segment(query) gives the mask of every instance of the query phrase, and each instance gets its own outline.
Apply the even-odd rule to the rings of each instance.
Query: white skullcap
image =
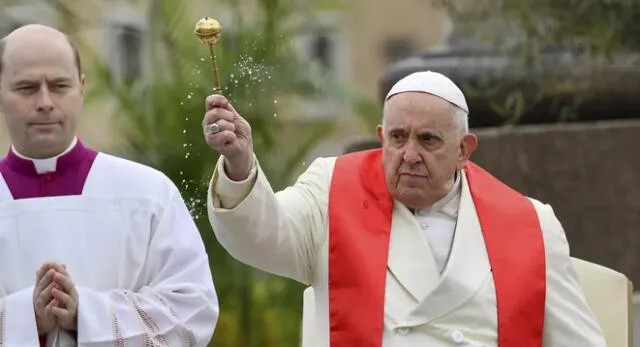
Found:
[[[405,92],[423,92],[437,96],[455,105],[464,110],[468,113],[469,111],[465,98],[462,92],[454,82],[442,74],[430,71],[413,72],[395,83],[385,98],[386,102],[391,96]]]

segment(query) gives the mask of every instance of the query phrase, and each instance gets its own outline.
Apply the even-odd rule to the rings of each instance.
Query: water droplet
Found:
[[[183,130],[182,133],[185,134],[188,132],[185,130]]]
[[[278,100],[274,100],[274,104],[277,104],[278,102]]]
[[[277,117],[277,113],[273,113],[275,114],[272,116]]]

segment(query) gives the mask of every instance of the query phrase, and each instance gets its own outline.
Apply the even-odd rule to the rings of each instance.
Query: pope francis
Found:
[[[444,75],[428,71],[413,73],[395,84],[386,97],[381,125],[376,129],[383,148],[315,160],[291,188],[274,193],[253,152],[250,127],[222,95],[209,96],[203,125],[206,142],[221,154],[212,178],[208,199],[209,220],[220,243],[237,259],[256,268],[312,285],[315,293],[317,346],[345,347],[418,346],[582,347],[606,346],[603,334],[586,301],[573,268],[564,231],[550,206],[514,191],[468,159],[477,145],[477,138],[468,132],[468,106],[460,89]]]

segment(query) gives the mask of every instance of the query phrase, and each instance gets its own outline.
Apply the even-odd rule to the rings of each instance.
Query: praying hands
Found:
[[[46,263],[36,272],[36,285],[33,298],[34,308],[38,333],[41,336],[46,334],[53,330],[57,323],[62,329],[73,331],[77,331],[77,319],[78,295],[73,282],[72,282],[65,266],[54,263]]]

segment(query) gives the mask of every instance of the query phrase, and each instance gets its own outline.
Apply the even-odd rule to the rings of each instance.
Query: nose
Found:
[[[54,107],[49,90],[46,86],[43,86],[40,90],[39,96],[37,102],[37,112],[48,113],[52,111],[53,111]]]
[[[412,165],[420,162],[422,159],[416,147],[416,143],[410,142],[406,144],[405,149],[403,156],[403,159],[407,164]]]

